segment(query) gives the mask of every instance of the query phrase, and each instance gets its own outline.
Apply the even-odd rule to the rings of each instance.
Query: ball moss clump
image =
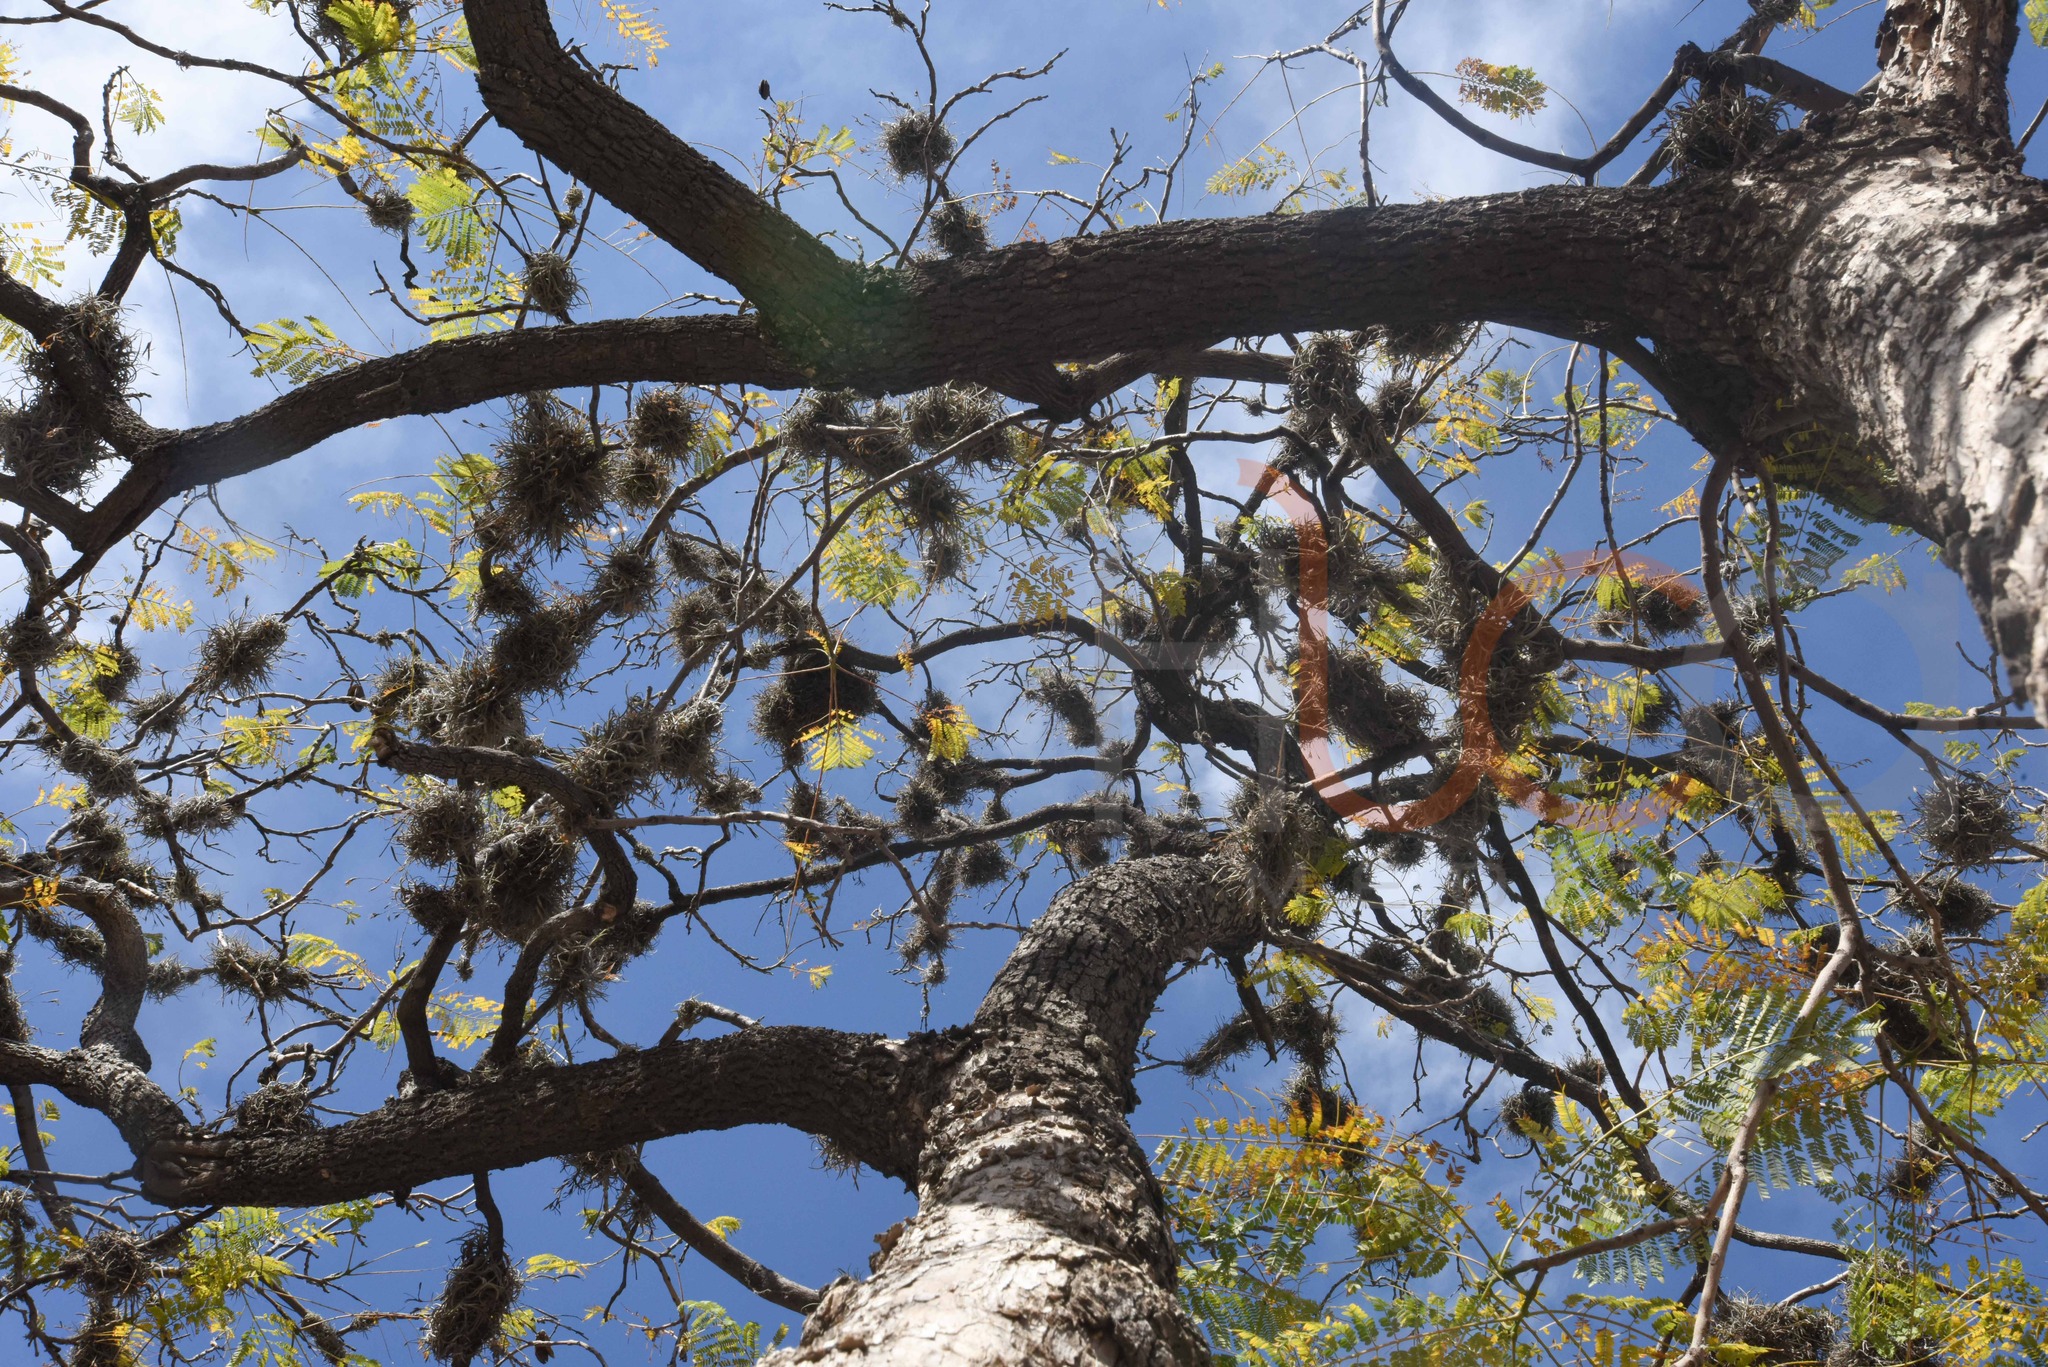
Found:
[[[304,1085],[274,1082],[265,1083],[243,1097],[234,1109],[234,1127],[237,1134],[289,1135],[306,1133],[319,1127],[311,1111],[310,1093]]]
[[[492,508],[485,518],[490,534],[543,545],[559,553],[583,527],[600,520],[610,491],[611,464],[604,446],[585,419],[548,394],[529,394],[516,402],[505,436],[496,446],[498,461]]]
[[[233,828],[244,814],[244,805],[239,796],[202,791],[177,798],[170,803],[165,814],[165,823],[173,834],[201,837],[223,833]]]
[[[1673,105],[1663,130],[1673,175],[1734,170],[1750,161],[1781,132],[1784,104],[1779,99],[1753,94],[1740,84],[1715,82],[1698,86],[1692,96]]]
[[[8,665],[17,669],[37,669],[53,662],[68,644],[43,612],[26,610],[10,620],[4,630],[0,630],[0,654]]]
[[[117,1301],[128,1301],[140,1296],[157,1276],[160,1269],[141,1241],[125,1230],[109,1229],[93,1235],[86,1240],[76,1255],[78,1278],[93,1293]]]
[[[1414,746],[1424,739],[1432,711],[1427,697],[1417,690],[1389,685],[1378,661],[1369,653],[1337,647],[1327,655],[1327,692],[1329,719],[1344,736],[1370,752],[1379,753]]]
[[[489,660],[472,657],[426,666],[421,683],[406,697],[406,711],[414,726],[427,738],[444,744],[500,747],[527,734],[526,717],[520,694],[494,671]]]
[[[533,307],[545,313],[566,321],[572,308],[581,297],[582,289],[573,264],[558,252],[543,250],[528,257],[522,276],[523,297]]]
[[[702,433],[702,421],[699,409],[679,387],[663,386],[645,390],[637,397],[627,424],[628,441],[636,448],[659,456],[671,462],[686,458],[695,447]]]
[[[142,663],[135,651],[124,643],[117,642],[95,648],[96,672],[89,685],[103,698],[111,702],[122,702],[141,675]]]
[[[1938,912],[1943,934],[1969,936],[1981,933],[2004,909],[1987,891],[1956,875],[1948,874],[1920,879],[1918,898],[1902,894],[1899,902],[1908,915],[1925,920],[1925,904],[1930,904]]]
[[[528,615],[538,607],[540,598],[526,577],[512,566],[492,564],[480,574],[474,600],[474,609],[478,618],[516,619]]]
[[[794,455],[811,459],[823,458],[832,448],[832,434],[825,429],[857,426],[860,422],[856,396],[849,390],[811,390],[804,393],[785,410],[781,433],[784,447]]]
[[[657,765],[662,775],[700,789],[717,779],[718,748],[723,726],[723,713],[719,704],[711,699],[699,699],[662,713],[657,728]]]
[[[523,943],[538,925],[564,909],[567,886],[578,868],[578,846],[551,823],[530,815],[506,820],[490,828],[476,858],[485,896],[476,913],[486,929],[512,943]]]
[[[998,842],[984,842],[968,848],[961,862],[960,879],[962,886],[971,889],[978,889],[1004,882],[1010,875],[1012,867],[1008,854]]]
[[[577,670],[597,624],[601,607],[581,595],[565,594],[552,597],[527,614],[505,624],[492,641],[487,655],[490,677],[513,694],[557,693],[564,689]]]
[[[1289,382],[1290,426],[1318,448],[1328,440],[1329,422],[1349,412],[1358,402],[1360,376],[1358,355],[1350,339],[1338,333],[1319,333],[1304,340],[1293,358]]]
[[[141,789],[140,773],[133,760],[113,749],[80,735],[64,742],[58,747],[57,762],[61,768],[82,780],[91,796],[102,801],[135,796]]]
[[[1398,442],[1412,429],[1429,419],[1431,415],[1429,403],[1413,379],[1405,375],[1397,375],[1383,383],[1375,394],[1369,408],[1381,431],[1390,442]]]
[[[917,470],[900,482],[896,489],[894,501],[911,528],[925,535],[942,534],[960,526],[969,509],[969,499],[964,490],[938,469]]]
[[[314,978],[309,971],[293,963],[283,954],[241,938],[223,933],[217,936],[209,952],[207,970],[224,992],[246,997],[257,1002],[275,1002],[311,986]]]
[[[1477,324],[1462,320],[1438,321],[1387,325],[1377,330],[1373,337],[1383,354],[1393,361],[1411,363],[1436,361],[1461,351],[1469,344],[1477,330]]]
[[[603,559],[591,587],[591,595],[600,611],[607,616],[620,619],[636,616],[648,606],[660,583],[659,567],[651,554],[632,545],[623,545]]]
[[[904,416],[900,410],[889,404],[874,404],[857,417],[857,430],[843,434],[836,449],[846,465],[870,480],[881,480],[895,475],[917,459],[907,436]]]
[[[807,640],[784,647],[782,669],[757,698],[753,722],[755,732],[790,755],[799,750],[804,736],[837,712],[859,717],[872,713],[880,700],[875,682],[869,675],[841,664],[815,642]]]
[[[26,402],[19,408],[0,404],[0,463],[34,487],[63,496],[83,490],[97,466],[114,454],[60,375],[57,357],[66,348],[38,346],[25,348],[20,357],[21,374],[27,389]],[[131,395],[140,357],[137,347],[122,326],[118,302],[98,295],[90,295],[63,311],[59,331],[85,347],[118,394]]]
[[[1981,867],[2011,847],[2019,828],[2011,794],[2001,785],[1974,773],[1943,777],[1915,796],[1917,833],[1930,850],[1941,858],[1961,867]]]
[[[882,129],[882,147],[892,171],[900,178],[936,176],[952,160],[957,146],[954,136],[937,115],[929,111],[911,110],[888,122]]]
[[[1927,1131],[1916,1121],[1909,1131],[1904,1151],[1887,1166],[1883,1180],[1885,1188],[1896,1199],[1912,1202],[1925,1200],[1948,1161],[1948,1155],[1940,1146],[1929,1139]]]
[[[928,225],[932,241],[948,257],[968,256],[987,251],[991,244],[986,222],[983,216],[962,200],[948,200],[939,204],[932,212]]]
[[[433,866],[449,866],[472,849],[482,832],[483,818],[476,795],[453,785],[435,782],[422,782],[410,787],[398,816],[394,837],[402,849],[414,860]]]
[[[663,764],[663,715],[648,698],[636,698],[583,731],[580,745],[563,760],[563,770],[578,783],[608,803],[619,805],[650,789]]]
[[[187,711],[187,704],[179,694],[164,690],[135,699],[130,706],[127,716],[137,739],[165,738],[175,734]]]
[[[1534,1132],[1547,1133],[1555,1130],[1558,1114],[1555,1095],[1550,1089],[1530,1084],[1508,1094],[1501,1103],[1499,1112],[1502,1123],[1509,1129],[1524,1134]]]
[[[208,632],[200,647],[197,671],[199,686],[208,691],[244,692],[261,686],[269,679],[288,637],[288,626],[282,618],[274,615],[237,615],[217,625]]]
[[[475,1228],[466,1235],[437,1302],[428,1310],[420,1346],[429,1357],[456,1367],[465,1367],[501,1337],[503,1321],[518,1296],[522,1281],[505,1250],[502,1238],[494,1237],[487,1228]]]
[[[917,392],[904,401],[903,410],[906,432],[914,447],[929,454],[946,450],[1000,421],[1004,415],[1001,399],[992,392],[975,385],[948,384]],[[1009,452],[1008,432],[1000,431],[980,436],[955,453],[966,461],[986,463],[1000,459]]]
[[[904,831],[915,837],[924,838],[941,833],[947,812],[943,797],[928,775],[921,772],[903,785],[893,803],[898,823]]]
[[[1754,1361],[1761,1367],[1788,1367],[1792,1364],[1819,1364],[1827,1361],[1836,1344],[1839,1323],[1832,1314],[1815,1306],[1781,1305],[1740,1295],[1727,1299],[1711,1321],[1711,1338],[1721,1343],[1739,1343],[1767,1351]]]
[[[409,229],[414,219],[414,206],[406,195],[394,187],[381,186],[367,193],[362,202],[366,217],[372,226],[382,231],[399,234]]]
[[[400,905],[422,929],[433,935],[460,924],[466,919],[469,908],[480,900],[475,889],[458,886],[447,886],[416,881],[407,881],[400,884],[396,892],[396,898]]]
[[[700,587],[675,595],[669,602],[665,630],[685,656],[694,656],[712,650],[733,626],[732,614],[727,609],[728,598],[712,587]]]
[[[1037,671],[1033,684],[1024,691],[1060,724],[1069,743],[1078,748],[1093,749],[1102,743],[1102,734],[1099,715],[1089,689],[1071,674],[1058,668]]]
[[[627,508],[643,512],[659,508],[674,487],[673,467],[665,457],[641,447],[628,447],[613,458],[610,477],[615,496]]]

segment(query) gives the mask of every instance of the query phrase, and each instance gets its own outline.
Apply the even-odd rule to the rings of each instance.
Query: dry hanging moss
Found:
[[[306,989],[314,981],[311,973],[288,960],[285,955],[236,937],[223,934],[217,936],[209,952],[207,973],[215,979],[225,993],[232,993],[262,1002],[273,1002],[285,999],[288,994]]]
[[[1917,919],[1924,919],[1923,903],[1930,902],[1939,914],[1944,935],[1978,935],[2005,909],[1985,890],[1956,875],[1941,875],[1920,879],[1918,898],[1900,892],[1899,902],[1905,911]]]
[[[112,455],[57,372],[56,347],[27,347],[21,355],[21,370],[28,387],[28,402],[20,408],[0,404],[0,463],[35,487],[65,496],[80,491],[100,463]],[[120,322],[120,305],[96,294],[63,311],[62,330],[83,344],[112,388],[125,397],[131,395],[140,355]]]
[[[582,527],[600,519],[609,493],[610,465],[605,448],[584,419],[548,394],[529,394],[517,402],[505,437],[496,447],[498,461],[493,508],[484,531],[560,551]]]
[[[905,113],[883,126],[882,146],[891,168],[899,178],[936,176],[951,161],[957,146],[955,138],[935,113],[914,110]]]
[[[196,681],[201,689],[208,692],[246,692],[266,683],[288,638],[288,627],[283,619],[274,615],[232,617],[211,629],[203,640],[199,653]]]
[[[627,436],[633,446],[672,462],[681,460],[693,450],[702,432],[700,410],[679,388],[657,387],[641,392],[628,419]]]
[[[420,1347],[431,1357],[454,1367],[465,1367],[500,1336],[502,1322],[518,1296],[522,1281],[507,1255],[502,1240],[481,1227],[472,1230],[464,1239],[438,1301],[429,1309]]]
[[[475,795],[449,784],[427,782],[411,787],[398,816],[394,839],[411,858],[428,865],[444,866],[452,864],[473,848],[483,829],[483,816]]]
[[[367,194],[362,201],[366,217],[372,226],[380,230],[396,234],[405,232],[414,221],[414,206],[404,193],[392,187],[381,186]]]
[[[1550,1089],[1530,1084],[1508,1094],[1499,1107],[1500,1118],[1504,1126],[1516,1132],[1526,1134],[1532,1130],[1545,1133],[1555,1130],[1558,1114],[1555,1095]]]
[[[1051,669],[1037,672],[1033,685],[1025,690],[1027,696],[1033,698],[1061,725],[1070,744],[1080,748],[1091,749],[1101,744],[1102,734],[1099,717],[1089,689],[1065,670]]]
[[[837,712],[859,717],[873,712],[879,700],[875,681],[860,671],[841,665],[816,642],[808,640],[783,647],[783,669],[758,697],[753,722],[754,731],[792,756],[801,748],[802,737]]]
[[[1736,82],[1699,84],[1691,98],[1673,105],[1663,129],[1673,174],[1728,171],[1748,163],[1781,132],[1784,103],[1771,97],[1753,94]]]
[[[541,251],[529,256],[521,279],[526,302],[540,311],[566,321],[570,311],[583,293],[573,264],[565,257],[553,251]]]
[[[945,450],[1000,421],[1004,415],[1001,400],[992,392],[975,385],[949,384],[914,393],[905,401],[903,409],[907,435],[917,449],[930,453]],[[965,461],[985,463],[998,461],[1009,453],[1009,433],[999,430],[976,439],[955,453]]]
[[[1797,1305],[1786,1306],[1738,1295],[1727,1300],[1711,1321],[1711,1338],[1721,1343],[1739,1343],[1769,1351],[1755,1360],[1759,1367],[1788,1367],[1792,1364],[1819,1364],[1827,1361],[1836,1344],[1838,1323],[1834,1316],[1821,1308]]]
[[[985,218],[963,201],[949,200],[938,205],[931,214],[928,225],[932,241],[946,256],[957,257],[977,254],[988,250],[991,245]]]
[[[1915,795],[1917,833],[1930,850],[1945,860],[1963,867],[1982,866],[2011,847],[2018,831],[2018,820],[2007,789],[1975,773],[1939,779],[1931,788]]]

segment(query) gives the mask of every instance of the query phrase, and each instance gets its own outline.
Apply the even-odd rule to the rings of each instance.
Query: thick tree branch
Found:
[[[621,1147],[668,1136],[754,1124],[782,1124],[831,1139],[866,1165],[907,1181],[915,1170],[921,1134],[921,1101],[933,1062],[943,1051],[934,1035],[895,1040],[806,1027],[765,1027],[707,1040],[684,1040],[590,1063],[522,1068],[453,1089],[396,1100],[361,1118],[310,1133],[158,1139],[143,1154],[144,1189],[165,1204],[317,1205],[418,1186],[441,1179],[520,1165],[565,1153]],[[27,1046],[0,1046],[0,1069],[12,1053]]]
[[[885,276],[839,258],[828,246],[564,52],[551,24],[546,0],[468,0],[464,7],[479,63],[478,88],[495,118],[530,147],[579,177],[706,270],[728,281],[755,304],[788,351],[822,360],[869,327],[868,314],[895,311]]]

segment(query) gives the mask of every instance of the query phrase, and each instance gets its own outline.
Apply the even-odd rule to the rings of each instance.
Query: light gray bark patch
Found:
[[[1207,1348],[1175,1297],[1174,1253],[1148,1158],[1125,1121],[1138,1037],[1174,962],[1257,930],[1253,916],[1221,893],[1206,860],[1155,859],[1120,862],[1063,889],[999,974],[975,1022],[975,1041],[955,1068],[929,1118],[919,1180],[920,1209],[877,1260],[871,1279],[831,1292],[808,1323],[800,1346],[767,1359],[775,1367],[805,1363],[969,1366],[1104,1364],[1162,1367],[1208,1362]]]

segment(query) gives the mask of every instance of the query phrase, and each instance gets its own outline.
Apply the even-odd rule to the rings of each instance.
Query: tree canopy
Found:
[[[747,7],[255,0],[212,32],[115,0],[22,0],[0,15],[0,156],[11,178],[0,300],[5,818],[0,898],[0,1069],[13,1125],[0,1182],[0,1312],[38,1360],[84,1364],[435,1361],[1381,1363],[2039,1363],[2048,1352],[2037,1178],[2048,958],[2037,703],[2048,683],[2042,281],[2048,209],[2008,114],[2008,65],[2048,35],[2038,0],[1656,6],[1717,36],[1602,64],[1600,129],[1520,50],[1457,51],[1439,72],[1402,53],[1464,39],[1408,0],[1268,23],[1271,51],[1185,63],[1154,126],[1099,135],[1061,76],[1060,35],[988,62],[956,41],[978,7],[878,0],[821,7],[870,91],[842,108],[704,54]],[[905,1215],[872,1239],[764,1231],[676,1194],[815,1181],[813,1200]],[[1447,198],[1389,176],[1389,138],[1433,138],[1531,188]],[[203,91],[251,123],[261,150],[242,162],[180,156]],[[665,81],[679,64],[748,116],[748,145],[713,145]],[[1161,6],[1151,41],[1200,53],[1199,14]],[[804,1136],[716,1150],[693,1147],[745,1126]],[[846,1275],[812,1286],[755,1237]],[[1959,670],[1905,679],[1898,650]]]

